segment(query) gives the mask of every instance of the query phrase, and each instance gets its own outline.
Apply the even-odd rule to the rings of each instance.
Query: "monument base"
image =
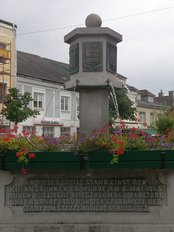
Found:
[[[1,198],[0,205],[0,231],[9,232],[53,232],[57,231],[64,232],[123,232],[147,232],[160,232],[168,232],[174,230],[174,203],[173,199],[174,191],[174,170],[160,170],[144,169],[143,172],[139,169],[123,169],[125,170],[71,171],[62,171],[50,172],[52,171],[36,172],[24,176],[16,172],[12,172],[0,171],[0,194]]]

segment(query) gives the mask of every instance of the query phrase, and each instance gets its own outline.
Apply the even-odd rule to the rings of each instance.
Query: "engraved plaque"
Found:
[[[83,52],[83,70],[84,72],[88,72],[103,71],[103,61],[102,56],[103,58],[102,51],[102,42],[84,42],[82,46]]]
[[[158,180],[152,181],[145,178],[71,178],[48,178],[42,179],[36,178],[32,179],[28,178],[27,180],[20,182],[15,181],[5,187],[5,205],[11,208],[15,212],[26,213],[35,212],[33,213],[44,212],[148,212],[150,206],[161,206],[165,201],[165,186],[161,184]]]
[[[73,74],[78,72],[79,70],[79,44],[77,43],[78,44],[71,45],[70,48],[69,52],[70,62],[70,74]]]
[[[106,62],[106,70],[113,73],[116,73],[117,69],[116,71],[117,53],[117,47],[114,45],[110,43],[107,43]]]

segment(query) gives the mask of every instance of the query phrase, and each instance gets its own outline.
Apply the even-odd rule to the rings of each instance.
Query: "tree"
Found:
[[[10,121],[15,123],[15,125],[16,127],[18,123],[26,120],[27,118],[32,117],[37,117],[35,116],[39,114],[39,111],[30,109],[28,106],[31,101],[33,100],[30,94],[31,93],[26,92],[22,95],[17,88],[13,88],[9,89],[9,94],[7,94],[4,98],[3,107],[1,113],[2,115],[6,117],[6,119]]]
[[[125,88],[121,88],[123,89],[117,89],[115,90],[116,98],[118,106],[119,117],[120,119],[135,120],[135,117],[136,109],[133,105],[134,103],[128,98],[127,93],[127,89]],[[117,119],[117,114],[113,99],[114,98],[110,97],[109,104],[109,113],[111,121]]]
[[[160,134],[166,134],[168,130],[174,128],[174,109],[173,107],[171,108],[166,112],[165,112],[157,117],[156,122],[155,120],[156,129],[157,127],[157,132]]]

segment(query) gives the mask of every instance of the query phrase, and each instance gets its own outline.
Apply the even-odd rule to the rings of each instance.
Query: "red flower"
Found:
[[[136,134],[130,134],[130,139],[134,139],[138,138],[138,135]]]
[[[116,136],[112,138],[112,141],[115,142],[117,141],[117,137]]]
[[[16,135],[15,135],[11,133],[8,135],[10,138],[16,138]]]
[[[36,156],[36,154],[35,153],[32,153],[28,154],[28,157],[31,158],[35,158]]]
[[[135,132],[136,130],[136,128],[134,126],[131,130],[133,131],[131,132]]]
[[[23,153],[21,152],[17,152],[16,155],[18,158],[22,157],[23,155]]]
[[[26,147],[22,147],[21,150],[23,153],[28,153],[28,149]]]
[[[8,142],[9,140],[9,138],[8,137],[4,137],[3,140],[4,142]]]
[[[25,175],[28,174],[28,169],[24,168],[21,168],[21,174]]]
[[[24,136],[28,136],[32,134],[31,133],[23,130],[22,132]]]
[[[119,146],[123,146],[124,143],[121,141],[119,141],[118,144]]]
[[[118,155],[124,154],[124,150],[121,146],[120,149],[119,147],[116,153]]]
[[[8,131],[4,128],[0,128],[0,133],[7,133]]]

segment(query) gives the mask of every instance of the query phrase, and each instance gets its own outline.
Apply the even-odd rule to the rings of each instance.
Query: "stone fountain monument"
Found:
[[[103,165],[103,160],[100,152],[94,160],[95,169],[90,169],[90,159],[86,166],[86,170],[80,170],[80,164],[76,170],[71,167],[77,162],[79,164],[78,158],[71,152],[61,152],[57,154],[52,154],[41,153],[41,156],[61,157],[59,162],[53,159],[54,164],[54,168],[48,169],[49,159],[44,159],[44,169],[34,169],[27,175],[20,175],[19,170],[13,169],[8,170],[4,168],[6,156],[0,155],[0,232],[116,232],[174,232],[174,171],[172,168],[160,169],[156,168],[156,162],[152,159],[149,160],[154,168],[135,168],[134,163],[132,159],[123,161],[134,164],[132,169],[126,168],[122,169],[118,169],[106,162],[106,169]],[[86,28],[77,28],[65,36],[65,42],[70,44],[70,68],[71,76],[70,81],[66,83],[66,89],[79,91],[80,95],[80,126],[82,132],[90,132],[94,128],[101,128],[108,123],[108,95],[111,88],[121,88],[122,86],[118,80],[116,75],[117,71],[116,64],[117,63],[116,44],[122,41],[122,36],[116,32],[106,27],[101,27],[102,22],[99,16],[93,14],[86,17]],[[16,154],[10,153],[13,158],[8,164],[12,167],[16,166]],[[164,163],[165,153],[160,155],[161,168],[164,168]],[[172,162],[173,150],[171,152],[168,160]],[[141,155],[141,150],[136,154],[138,160]],[[38,167],[36,155],[36,167]],[[67,169],[61,168],[66,165]]]
[[[70,81],[65,83],[65,88],[69,90],[75,90],[79,92],[80,96],[80,131],[83,133],[89,133],[95,128],[100,129],[109,124],[109,103],[108,99],[109,91],[111,91],[111,87],[114,88],[122,88],[122,83],[118,81],[117,75],[117,49],[116,44],[122,41],[122,36],[118,33],[107,27],[101,27],[102,21],[99,15],[94,14],[90,14],[86,19],[86,28],[77,28],[66,35],[65,34],[64,41],[70,45]]]

